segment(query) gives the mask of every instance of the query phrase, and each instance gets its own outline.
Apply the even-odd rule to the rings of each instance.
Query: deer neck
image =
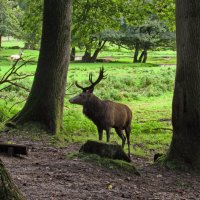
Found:
[[[94,95],[83,105],[83,113],[88,117],[92,119],[92,118],[96,118],[98,114],[99,115],[102,111],[103,109],[104,111],[104,108],[103,101]]]

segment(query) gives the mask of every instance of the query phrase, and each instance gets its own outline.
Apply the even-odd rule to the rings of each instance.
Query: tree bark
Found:
[[[139,46],[137,45],[136,44],[135,49],[133,61],[133,63],[137,63],[138,61],[139,50]]]
[[[3,200],[25,200],[25,199],[21,193],[11,179],[11,178],[4,166],[1,160],[0,161],[0,199]]]
[[[173,136],[171,144],[166,160],[171,161],[177,161],[196,169],[200,170],[200,62],[199,64],[200,56],[200,11],[200,1],[198,0],[193,1],[185,0],[176,0],[176,26],[177,33],[177,67],[173,100],[172,111]]]
[[[45,125],[53,134],[59,133],[62,125],[64,99],[67,73],[70,57],[70,34],[71,12],[71,0],[44,0],[43,27],[41,46],[38,64],[31,91],[29,95],[28,99],[25,105],[21,111],[15,116],[10,121],[18,124],[22,124],[28,122],[35,121]]]
[[[76,52],[75,47],[72,47],[71,51],[70,58],[71,61],[75,61],[75,54]]]

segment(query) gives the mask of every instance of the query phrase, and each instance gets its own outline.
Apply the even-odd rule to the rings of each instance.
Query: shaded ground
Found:
[[[14,181],[26,197],[30,200],[41,200],[45,199],[50,200],[73,200],[84,199],[101,200],[140,199],[147,199],[151,200],[170,199],[174,200],[177,199],[200,199],[200,176],[194,174],[175,172],[159,168],[150,164],[145,160],[137,158],[132,158],[136,167],[140,170],[141,176],[138,176],[120,171],[98,167],[93,164],[85,162],[79,159],[68,159],[66,155],[78,151],[80,146],[77,144],[73,144],[69,145],[65,148],[57,148],[49,146],[46,139],[39,141],[32,141],[27,139],[15,138],[9,138],[9,142],[14,141],[15,143],[28,145],[30,150],[29,156],[22,158],[0,156],[11,175]],[[3,141],[7,141],[7,135],[1,135],[0,140]]]

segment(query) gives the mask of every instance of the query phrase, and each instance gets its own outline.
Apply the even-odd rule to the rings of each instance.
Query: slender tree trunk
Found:
[[[146,63],[147,59],[147,51],[148,50],[144,49],[143,61],[141,62]]]
[[[138,61],[140,64],[142,62],[144,55],[145,52],[143,50],[142,53],[141,53],[139,58]]]
[[[0,49],[2,46],[2,36],[0,34]]]
[[[10,175],[9,174],[5,168],[1,160],[0,161],[0,199],[3,200],[25,200],[25,199],[21,193],[11,179]]]
[[[75,47],[72,47],[71,51],[70,58],[71,61],[75,61],[75,56],[76,50],[75,52]]]
[[[177,67],[175,83],[175,87],[173,99],[172,114],[173,132],[173,136],[170,148],[166,160],[171,161],[179,161],[189,165],[196,169],[200,170],[200,61],[200,25],[200,1],[198,0],[193,1],[187,0],[176,0],[176,8],[177,52]]]
[[[89,62],[95,62],[97,58],[98,55],[105,45],[106,41],[100,41],[98,45],[98,47],[95,51],[92,57],[91,56],[91,61]]]
[[[136,44],[135,49],[133,62],[136,63],[138,62],[139,48],[138,44],[137,46]]]
[[[66,82],[67,71],[70,58],[70,33],[71,11],[71,0],[44,0],[43,28],[42,36],[40,53],[37,67],[36,72],[33,83],[32,88],[27,101],[23,109],[15,116],[10,121],[18,124],[22,124],[31,121],[35,121],[43,124],[54,134],[60,131],[62,124],[64,99]]]
[[[85,52],[82,58],[82,61],[85,62],[90,62],[91,60],[91,50],[92,49],[86,48]]]
[[[96,49],[90,60],[90,62],[94,63],[96,61],[97,57],[101,50],[99,49],[100,48]]]

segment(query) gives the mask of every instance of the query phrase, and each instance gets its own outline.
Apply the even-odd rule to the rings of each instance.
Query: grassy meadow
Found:
[[[113,62],[107,63],[86,63],[74,62],[70,64],[67,81],[67,88],[65,100],[64,115],[64,129],[63,134],[51,138],[57,144],[60,140],[60,146],[63,141],[70,142],[78,142],[82,143],[89,139],[97,140],[98,136],[95,125],[82,114],[82,107],[77,105],[70,105],[68,100],[81,91],[73,85],[75,80],[84,85],[88,85],[88,76],[89,72],[93,72],[94,80],[98,74],[99,68],[103,66],[105,69],[108,77],[99,84],[95,89],[94,94],[103,99],[107,99],[127,104],[131,109],[133,113],[132,131],[131,138],[131,153],[136,156],[149,157],[158,152],[165,152],[168,148],[172,137],[171,124],[171,106],[173,89],[174,85],[176,54],[172,51],[155,51],[149,52],[147,63],[145,64],[132,63],[133,52],[120,48],[107,46],[104,51],[100,54],[100,57],[112,57]],[[13,115],[21,109],[27,97],[28,93],[21,89],[13,86],[1,92],[0,107],[0,127],[3,127],[3,122]],[[3,47],[0,51],[0,78],[8,70],[12,63],[9,59],[10,55],[19,53],[19,49],[13,49],[12,46],[23,46],[23,42],[13,40],[7,41],[3,41]],[[24,50],[23,59],[32,59],[33,61],[22,68],[19,73],[34,74],[36,67],[38,54],[38,50]],[[19,83],[30,89],[32,83],[33,77],[29,77]],[[117,135],[112,129],[111,140],[122,144]],[[76,56],[81,56],[84,52],[78,51]]]

